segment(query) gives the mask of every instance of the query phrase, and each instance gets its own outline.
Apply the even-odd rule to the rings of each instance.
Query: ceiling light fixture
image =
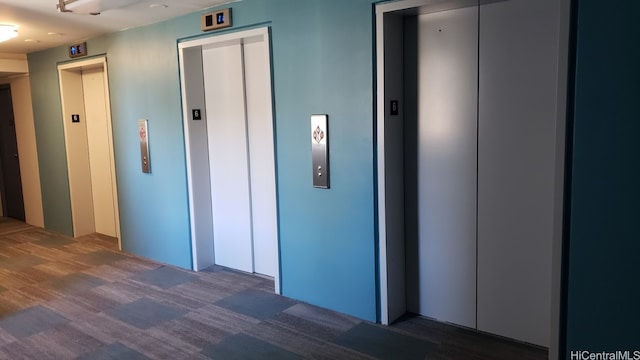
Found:
[[[65,12],[84,15],[88,14],[93,15],[98,15],[105,11],[113,9],[126,7],[138,3],[143,0],[58,0],[57,8],[61,12]]]
[[[64,0],[58,0],[58,5],[56,6],[59,12],[67,13],[65,12],[71,12],[71,10],[67,10],[66,8],[66,4]]]
[[[15,25],[1,24],[0,25],[0,42],[3,42],[11,39],[17,37],[18,33],[18,29]]]

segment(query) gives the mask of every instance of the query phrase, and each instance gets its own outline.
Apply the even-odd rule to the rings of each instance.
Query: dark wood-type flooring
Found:
[[[118,251],[115,239],[97,235],[74,239],[29,226],[16,220],[0,218],[0,359],[307,359],[495,359],[522,360],[547,359],[546,350],[416,317],[408,317],[392,326],[386,327],[275,295],[273,281],[267,278],[216,267],[197,273],[174,268]]]

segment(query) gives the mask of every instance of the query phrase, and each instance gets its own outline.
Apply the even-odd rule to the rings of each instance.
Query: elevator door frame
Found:
[[[404,266],[404,245],[398,246],[399,237],[404,243],[404,226],[398,223],[404,221],[404,215],[398,213],[401,205],[403,213],[404,204],[399,204],[394,199],[404,196],[402,185],[398,187],[397,179],[393,178],[394,165],[403,154],[402,145],[397,143],[398,130],[386,113],[389,101],[388,86],[395,86],[385,83],[385,55],[393,54],[392,48],[385,50],[385,35],[402,25],[401,17],[407,15],[439,11],[493,2],[496,0],[401,0],[393,2],[375,5],[376,103],[377,200],[379,287],[379,319],[382,324],[390,324],[395,320],[398,312],[406,311],[406,304],[399,304],[402,299],[398,297],[399,286],[406,292],[404,283],[398,286],[398,276],[406,276]],[[556,172],[554,186],[554,220],[553,233],[552,272],[550,341],[549,358],[556,358],[559,350],[561,285],[563,200],[564,187],[565,128],[566,120],[568,59],[570,12],[570,0],[560,0],[560,37],[558,67],[556,119]]]
[[[114,147],[107,63],[106,55],[93,58],[59,64],[57,68],[58,72],[61,101],[63,126],[65,139],[65,148],[70,189],[72,221],[74,236],[80,236],[92,233],[91,227],[95,233],[95,219],[92,224],[86,224],[89,222],[87,208],[91,208],[91,214],[93,218],[93,204],[91,188],[90,166],[87,153],[87,159],[82,161],[76,161],[72,159],[72,151],[68,140],[71,135],[71,114],[80,111],[80,121],[86,128],[86,119],[84,107],[84,89],[70,93],[66,89],[69,85],[65,80],[64,72],[82,73],[82,71],[98,68],[102,70],[104,83],[104,94],[110,171],[111,175],[111,183],[113,199],[115,232],[119,248],[122,249],[119,215],[118,193],[117,189]],[[82,110],[68,109],[67,101],[71,101],[75,104],[82,103]],[[79,176],[73,171],[71,167],[80,167],[83,174]],[[74,187],[82,187],[81,191],[75,191]],[[85,139],[88,143],[88,136],[85,129]]]
[[[202,270],[215,264],[214,251],[212,203],[208,151],[208,140],[206,122],[207,115],[206,111],[205,88],[203,73],[203,60],[202,51],[204,47],[219,43],[228,43],[261,36],[265,45],[265,51],[270,104],[273,100],[272,87],[270,36],[268,27],[254,29],[216,35],[178,43],[181,80],[181,86],[187,169],[191,238],[192,252],[192,266],[195,271]],[[277,267],[274,278],[275,288],[275,293],[280,295],[280,275],[279,242],[276,237],[276,247],[275,260]],[[200,110],[201,120],[194,120],[194,109]],[[276,236],[278,232],[277,221],[277,193],[275,202],[276,210]],[[275,126],[273,141],[275,166]],[[271,106],[269,118],[273,119],[273,106]]]

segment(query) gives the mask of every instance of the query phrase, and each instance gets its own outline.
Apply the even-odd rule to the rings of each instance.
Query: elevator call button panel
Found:
[[[311,115],[311,132],[312,154],[313,187],[319,188],[328,189],[330,184],[329,181],[329,170],[328,127],[328,115]]]
[[[138,132],[140,144],[141,160],[142,169],[143,173],[151,173],[150,159],[149,154],[148,127],[148,123],[146,119],[139,119],[138,122]]]

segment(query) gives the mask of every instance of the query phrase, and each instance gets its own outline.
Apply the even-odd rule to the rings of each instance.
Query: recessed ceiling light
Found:
[[[150,3],[149,8],[161,9],[168,8],[168,5],[164,4],[160,4],[156,3],[155,4],[151,4]]]
[[[40,40],[32,39],[25,39],[24,41],[27,43],[40,43]]]
[[[3,42],[11,39],[16,37],[18,34],[18,30],[17,26],[13,25],[5,24],[0,24],[0,42]]]
[[[56,32],[48,32],[47,34],[50,36],[60,36],[64,35],[64,34]]]

